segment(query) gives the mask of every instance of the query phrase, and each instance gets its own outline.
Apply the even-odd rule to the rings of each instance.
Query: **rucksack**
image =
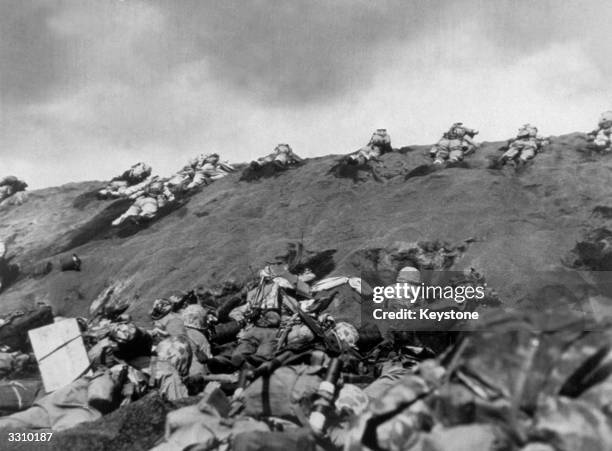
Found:
[[[299,422],[305,412],[309,411],[314,396],[322,379],[318,374],[322,371],[320,366],[297,365],[299,366],[285,366],[279,368],[271,374],[260,377],[254,381],[244,390],[243,394],[245,407],[244,414],[255,418],[273,416]]]
[[[10,175],[9,175],[0,180],[0,186],[9,186],[13,187],[14,192],[23,191],[29,185],[23,181],[14,176]]]

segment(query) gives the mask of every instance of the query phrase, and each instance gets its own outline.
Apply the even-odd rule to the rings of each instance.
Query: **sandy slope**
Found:
[[[609,196],[611,156],[588,156],[576,150],[584,145],[583,135],[573,134],[557,138],[527,171],[517,176],[512,169],[488,170],[488,156],[499,156],[499,143],[486,143],[478,153],[468,158],[471,169],[453,168],[406,180],[404,175],[427,160],[424,147],[407,148],[383,157],[382,183],[369,178],[359,183],[327,174],[337,155],[308,160],[306,165],[273,178],[248,183],[239,181],[238,173],[211,185],[193,196],[185,205],[137,232],[125,229],[120,237],[110,231],[110,222],[126,205],[97,200],[85,195],[101,184],[93,181],[31,192],[28,203],[0,211],[0,236],[8,240],[9,252],[25,274],[21,280],[0,295],[0,313],[41,300],[53,305],[59,315],[85,314],[92,300],[111,284],[122,283],[121,296],[132,304],[131,312],[142,320],[153,299],[172,289],[189,289],[199,284],[210,285],[232,277],[242,280],[267,260],[285,252],[288,243],[303,240],[305,247],[313,251],[335,249],[336,274],[359,274],[354,252],[368,248],[391,248],[403,242],[440,239],[455,244],[472,237],[476,239],[456,261],[454,268],[474,267],[484,272],[490,282],[507,301],[515,300],[551,281],[543,271],[565,270],[560,261],[593,222],[591,212],[598,206],[612,206]],[[75,251],[83,260],[82,272],[60,272],[57,263],[58,255]],[[36,267],[47,260],[54,262],[54,270],[46,276],[34,277]],[[561,283],[567,276],[556,274],[552,280]]]

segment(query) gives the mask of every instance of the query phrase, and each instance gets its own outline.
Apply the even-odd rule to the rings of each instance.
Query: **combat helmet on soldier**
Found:
[[[386,129],[382,128],[378,128],[373,134],[368,145],[368,146],[373,147],[378,147],[382,153],[384,153],[392,150],[391,145],[391,139]]]
[[[351,348],[356,348],[359,338],[359,334],[356,328],[352,324],[345,322],[338,322],[334,328],[334,332],[340,341],[348,347]]]
[[[212,164],[214,165],[218,163],[220,159],[220,158],[219,154],[215,153],[214,153],[207,155],[204,159],[204,163]]]
[[[602,113],[598,122],[599,127],[602,128],[608,128],[612,127],[612,111],[606,111]]]
[[[416,268],[412,266],[406,266],[401,269],[398,273],[396,280],[397,283],[407,283],[417,285],[421,283],[421,276],[420,271]]]
[[[450,130],[446,133],[446,137],[450,139],[460,139],[467,135],[472,137],[479,133],[477,130],[468,128],[469,127],[464,126],[462,122],[457,122],[451,125]]]
[[[164,189],[164,185],[162,181],[158,180],[152,182],[147,188],[148,193],[155,196],[163,194]]]
[[[520,127],[517,134],[517,138],[521,138],[536,137],[538,132],[538,128],[528,123]]]

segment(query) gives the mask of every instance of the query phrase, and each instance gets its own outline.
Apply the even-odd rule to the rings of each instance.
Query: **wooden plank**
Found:
[[[70,383],[80,376],[90,364],[78,324],[76,319],[72,318],[35,329],[29,331],[29,338],[36,357],[46,392],[51,392]]]

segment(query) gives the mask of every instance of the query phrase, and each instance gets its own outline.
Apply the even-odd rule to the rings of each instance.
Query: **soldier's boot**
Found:
[[[515,161],[515,168],[517,171],[521,170],[525,168],[528,162],[528,160],[521,158],[517,158]]]
[[[462,160],[457,158],[450,158],[448,161],[449,166],[455,166],[459,164]]]

